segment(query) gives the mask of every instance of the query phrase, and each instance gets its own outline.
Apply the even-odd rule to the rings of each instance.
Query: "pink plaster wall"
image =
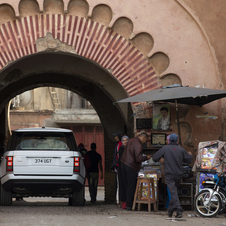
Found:
[[[168,56],[170,61],[169,66],[160,76],[170,73],[178,75],[181,79],[183,85],[188,85],[192,86],[199,85],[206,88],[220,89],[224,89],[225,83],[226,61],[225,52],[226,46],[225,42],[226,30],[221,28],[225,27],[226,17],[226,1],[219,0],[215,3],[211,0],[174,0],[129,0],[116,0],[112,1],[108,0],[88,0],[89,8],[89,16],[91,16],[93,8],[99,4],[106,4],[112,9],[113,15],[112,19],[109,25],[110,28],[119,17],[128,17],[132,22],[134,26],[133,33],[147,32],[153,37],[154,43],[153,49],[147,54],[150,58],[155,52],[163,52]],[[185,120],[191,123],[193,130],[193,134],[195,145],[199,141],[211,139],[218,139],[221,135],[221,127],[225,120],[225,112],[222,117],[221,112],[225,105],[221,99],[201,108],[201,111],[218,116],[218,120],[212,121],[209,119],[196,119],[194,116],[202,113],[190,108]],[[7,3],[13,6],[18,17],[18,1],[12,0],[8,0]],[[43,10],[43,1],[39,0],[40,9]],[[69,1],[65,0],[64,3],[65,11]],[[208,125],[211,129],[211,133],[208,133]],[[7,2],[3,0],[0,0],[0,4]]]
[[[221,81],[216,63],[216,57],[214,51],[210,45],[209,40],[209,33],[205,34],[205,28],[199,27],[203,24],[196,23],[199,19],[192,8],[194,4],[190,4],[190,7],[181,0],[172,1],[166,0],[139,0],[141,1],[133,0],[116,0],[112,1],[106,0],[89,0],[89,15],[91,16],[93,7],[99,4],[106,4],[113,10],[113,18],[109,25],[111,27],[117,18],[124,16],[129,18],[133,22],[134,26],[133,32],[137,34],[141,32],[146,32],[152,35],[154,42],[154,47],[148,56],[160,51],[166,53],[170,59],[170,64],[167,70],[161,74],[163,75],[170,73],[177,74],[181,79],[183,85],[191,85],[189,86],[201,85],[207,88],[220,88]],[[17,16],[18,14],[18,1],[10,0],[6,2],[13,6]],[[196,0],[196,5],[202,5],[204,1],[200,0]],[[40,9],[43,10],[43,1],[39,0]],[[68,0],[64,0],[65,11],[67,8]],[[0,3],[7,3],[3,0],[0,0]],[[211,80],[207,79],[211,76]]]

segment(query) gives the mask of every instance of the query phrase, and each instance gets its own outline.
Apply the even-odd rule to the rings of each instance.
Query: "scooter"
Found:
[[[213,217],[219,214],[221,214],[225,212],[226,202],[226,179],[223,173],[218,176],[217,174],[214,178],[205,178],[202,184],[204,188],[203,190],[198,193],[195,197],[194,203],[194,207],[196,211],[200,216],[205,217]]]

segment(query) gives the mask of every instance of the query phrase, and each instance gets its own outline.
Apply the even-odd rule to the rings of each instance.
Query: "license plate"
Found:
[[[48,158],[34,158],[33,161],[34,164],[45,164],[48,165],[46,164],[50,165],[54,164],[54,159]]]

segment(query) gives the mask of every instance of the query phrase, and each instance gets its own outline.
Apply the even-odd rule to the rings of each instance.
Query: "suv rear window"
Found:
[[[51,132],[14,132],[12,135],[8,144],[7,150],[77,150],[77,146],[74,138],[73,133]]]

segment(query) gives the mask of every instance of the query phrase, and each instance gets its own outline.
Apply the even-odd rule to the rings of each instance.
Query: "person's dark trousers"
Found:
[[[168,211],[172,213],[173,212],[183,212],[183,210],[180,204],[180,201],[178,195],[178,188],[181,180],[181,176],[177,175],[165,175],[165,177],[166,183],[171,195],[171,198],[169,204]]]
[[[126,202],[126,193],[124,188],[123,187],[124,180],[125,180],[122,175],[122,171],[121,167],[122,169],[121,162],[118,167],[118,174],[119,190],[119,201]]]
[[[117,172],[115,172],[115,183],[114,181],[115,189],[115,198],[116,196],[115,201],[117,205],[118,200],[117,193],[118,185]]]
[[[91,196],[91,202],[95,202],[96,201],[97,193],[97,189],[98,183],[99,173],[95,173],[89,172],[91,173],[87,173],[87,177],[89,186],[90,198]]]
[[[127,209],[132,209],[132,208],[134,197],[135,192],[136,188],[138,172],[130,167],[128,166],[123,163],[121,163],[121,169],[122,177],[124,178],[123,187],[123,191],[126,196]]]

